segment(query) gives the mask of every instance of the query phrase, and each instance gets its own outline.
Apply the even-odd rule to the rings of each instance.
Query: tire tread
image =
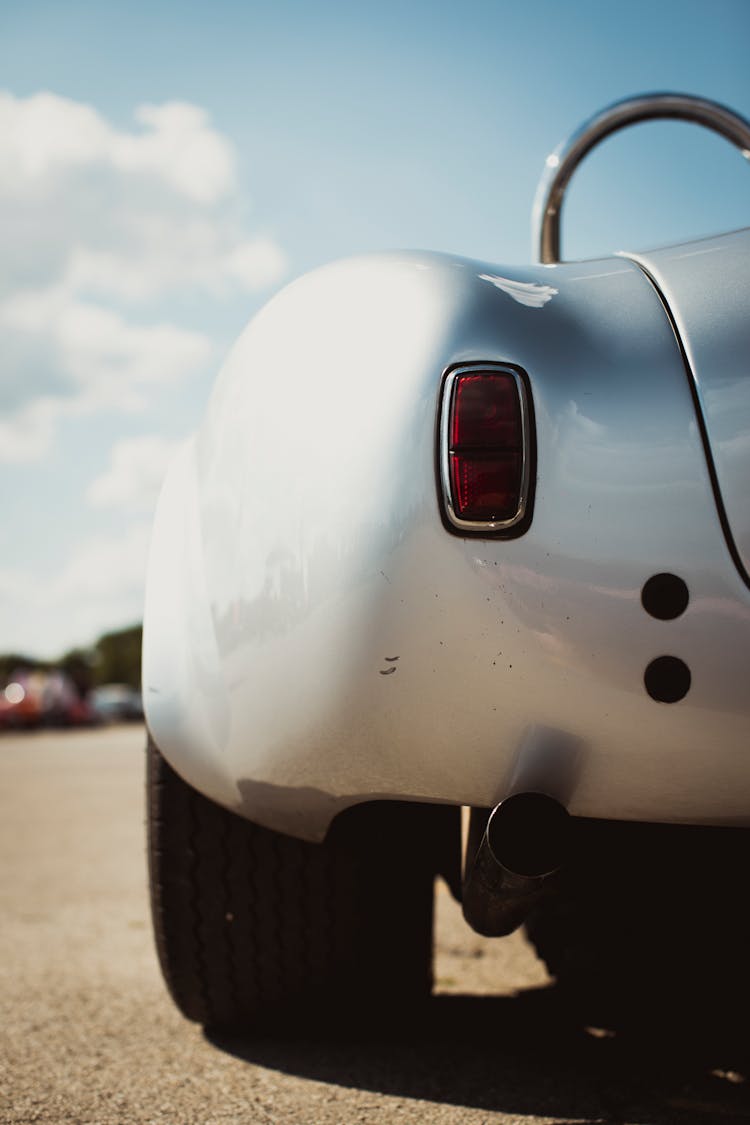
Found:
[[[214,1028],[277,1024],[293,1013],[362,1009],[413,1003],[429,995],[432,978],[432,904],[436,859],[446,835],[457,823],[456,810],[441,806],[374,803],[349,810],[336,819],[324,844],[312,844],[265,829],[216,805],[180,779],[150,738],[147,749],[148,843],[152,914],[156,947],[165,982],[178,1008],[186,1017]]]

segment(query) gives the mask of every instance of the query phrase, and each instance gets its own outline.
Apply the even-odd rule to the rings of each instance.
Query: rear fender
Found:
[[[530,724],[559,729],[579,740],[586,752],[570,811],[587,816],[710,821],[747,818],[750,796],[746,757],[749,704],[743,670],[750,660],[748,592],[736,571],[723,536],[680,350],[655,290],[634,263],[620,259],[522,270],[415,252],[337,263],[284,289],[250,324],[224,366],[198,439],[168,480],[157,517],[146,614],[144,681],[147,717],[162,751],[189,782],[243,815],[279,830],[319,839],[340,808],[368,799],[426,800],[492,808],[502,796],[517,748]],[[445,530],[436,476],[437,416],[442,381],[453,366],[479,361],[511,364],[526,372],[536,420],[537,458],[533,519],[526,533],[515,539],[464,539]],[[643,611],[640,591],[651,574],[676,571],[690,588],[690,610],[668,625]],[[689,696],[673,707],[653,701],[644,689],[644,669],[666,651],[684,659],[693,673]],[[711,730],[711,765],[706,759],[705,730]]]

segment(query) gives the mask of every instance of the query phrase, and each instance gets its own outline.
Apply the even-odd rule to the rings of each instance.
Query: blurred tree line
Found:
[[[107,633],[100,637],[92,647],[87,649],[75,648],[66,653],[58,661],[44,661],[18,653],[0,654],[0,679],[4,684],[18,669],[50,671],[58,669],[66,673],[73,682],[81,695],[85,696],[92,687],[112,683],[127,684],[139,690],[141,682],[141,654],[142,626],[138,624],[124,629]]]

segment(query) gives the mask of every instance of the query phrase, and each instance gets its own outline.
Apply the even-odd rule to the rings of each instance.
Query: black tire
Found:
[[[367,1018],[419,1002],[429,995],[432,981],[432,916],[434,879],[445,844],[459,824],[456,808],[388,802],[371,803],[348,810],[337,818],[323,844],[311,844],[256,825],[216,805],[185,783],[173,770],[150,739],[147,751],[148,843],[152,914],[156,944],[163,975],[176,1005],[187,1018],[215,1028],[284,1028],[291,1015],[303,1023],[346,1014]]]
[[[537,907],[525,924],[527,936],[573,1008],[587,1022],[612,1027],[642,1022],[644,1013],[666,1015],[677,1020],[709,1011],[714,1004],[726,1005],[728,996],[748,996],[749,975],[747,953],[750,931],[744,896],[736,892],[746,882],[749,837],[746,831],[647,824],[577,821],[571,858],[553,893]]]

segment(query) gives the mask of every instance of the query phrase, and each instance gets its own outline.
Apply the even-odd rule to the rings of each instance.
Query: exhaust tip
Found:
[[[487,823],[486,834],[487,843],[495,861],[507,870],[519,876],[539,878],[552,874],[560,868],[565,861],[569,845],[570,816],[565,807],[552,797],[536,792],[523,792],[509,796],[494,809]]]

